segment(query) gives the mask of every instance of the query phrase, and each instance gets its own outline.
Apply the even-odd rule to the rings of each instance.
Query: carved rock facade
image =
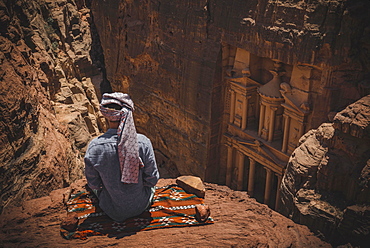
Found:
[[[224,183],[234,188],[249,190],[257,199],[274,207],[278,204],[278,188],[288,159],[304,133],[328,120],[328,114],[336,112],[363,96],[370,93],[368,77],[370,66],[368,53],[370,29],[367,1],[313,1],[217,0],[199,2],[149,1],[118,1],[93,1],[92,9],[104,52],[108,78],[114,90],[130,93],[137,106],[136,118],[138,129],[152,139],[160,167],[171,169],[175,166],[180,174],[192,174],[209,181]]]
[[[369,1],[319,1],[217,0],[198,2],[190,1],[93,1],[92,8],[101,40],[107,66],[107,76],[114,90],[130,93],[137,106],[136,118],[138,129],[152,139],[161,169],[176,167],[179,173],[196,175],[208,181],[225,183],[235,189],[246,190],[258,200],[279,209],[279,188],[290,156],[297,146],[302,135],[311,129],[317,129],[322,123],[332,119],[335,113],[369,93],[370,58],[369,53],[370,17],[365,9],[369,9]]]

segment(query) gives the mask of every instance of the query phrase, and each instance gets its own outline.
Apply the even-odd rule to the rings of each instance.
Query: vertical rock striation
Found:
[[[209,181],[224,183],[227,160],[224,134],[229,123],[230,96],[226,77],[237,80],[238,74],[252,76],[257,83],[263,85],[271,80],[270,70],[274,61],[285,65],[287,75],[282,77],[284,100],[291,100],[294,106],[294,94],[308,98],[297,106],[307,112],[304,128],[294,133],[294,142],[307,130],[314,129],[302,137],[300,146],[291,157],[283,184],[284,192],[283,199],[287,214],[321,232],[329,240],[334,240],[340,233],[344,236],[340,242],[359,236],[359,243],[367,231],[350,229],[363,224],[349,224],[351,218],[359,222],[366,219],[368,211],[360,204],[367,204],[367,179],[357,180],[366,175],[367,148],[368,138],[357,138],[365,130],[353,128],[354,136],[334,128],[332,124],[320,124],[332,118],[334,114],[360,98],[369,94],[370,57],[368,52],[370,46],[369,1],[341,1],[242,0],[172,1],[165,0],[147,1],[92,1],[92,9],[104,52],[108,78],[114,90],[128,92],[133,97],[138,110],[135,115],[139,130],[147,134],[153,141],[160,167],[175,168],[172,174],[192,174]],[[308,203],[318,202],[313,212],[320,216],[316,220],[308,214],[312,208]],[[311,200],[304,200],[308,205],[301,204],[299,210],[295,202],[306,198]],[[286,156],[295,148],[296,142],[288,149],[283,149]],[[250,68],[238,67],[241,62],[249,63]],[[252,141],[248,145],[259,147],[260,142]],[[249,164],[238,157],[241,167]],[[355,148],[345,146],[347,139],[350,144],[355,143]],[[345,139],[341,147],[339,139]],[[237,60],[244,55],[249,58]],[[234,169],[235,165],[231,160],[230,164]],[[293,166],[294,160],[300,165]],[[234,100],[242,102],[242,98]]]
[[[282,80],[284,100],[295,100],[291,92],[296,91],[309,96],[301,106],[307,113],[306,131],[315,128],[302,137],[300,145],[290,160],[283,183],[283,210],[294,219],[311,226],[315,226],[329,240],[342,235],[338,242],[358,237],[359,244],[366,235],[368,219],[368,178],[369,172],[368,125],[363,119],[365,102],[352,105],[352,110],[338,114],[332,124],[319,125],[349,104],[370,93],[370,54],[369,2],[365,0],[352,1],[240,0],[171,1],[167,0],[140,1],[124,0],[99,1],[86,0],[0,0],[0,113],[0,177],[1,207],[26,199],[44,195],[52,189],[64,186],[82,175],[82,156],[89,140],[105,128],[105,122],[98,110],[98,95],[109,90],[128,92],[136,103],[135,116],[138,130],[152,138],[159,166],[166,171],[162,176],[176,176],[180,174],[193,174],[209,181],[225,183],[226,157],[224,133],[230,117],[230,102],[226,78],[241,75],[251,76],[261,85],[271,81],[269,70],[273,69],[273,63],[284,64],[287,71]],[[247,60],[251,68],[242,67]],[[259,141],[250,144],[260,147]],[[112,86],[105,79],[106,74]]]
[[[107,66],[107,76],[114,90],[130,93],[138,109],[135,114],[138,130],[147,134],[151,138],[155,148],[159,166],[164,167],[169,171],[168,176],[175,176],[179,174],[192,174],[205,178],[205,167],[209,155],[207,149],[209,145],[212,93],[216,64],[220,52],[221,44],[207,38],[207,28],[206,24],[209,20],[208,12],[205,10],[206,2],[144,1],[93,1],[92,8],[99,33]],[[219,98],[217,103],[219,114],[222,113],[223,101]]]
[[[137,106],[136,118],[139,130],[145,133],[153,140],[160,166],[171,168],[175,165],[180,174],[193,174],[211,181],[220,181],[226,160],[222,152],[222,136],[225,130],[224,120],[228,118],[225,110],[229,109],[225,79],[225,51],[221,48],[229,46],[246,51],[262,60],[266,58],[277,60],[285,64],[306,66],[321,73],[313,73],[310,78],[296,79],[315,82],[304,89],[311,94],[308,104],[312,112],[309,117],[308,129],[318,127],[322,122],[327,121],[327,114],[332,111],[337,111],[368,93],[368,84],[367,76],[370,72],[368,51],[369,43],[369,17],[365,11],[368,7],[368,1],[296,1],[280,0],[276,1],[260,0],[243,1],[239,0],[226,1],[222,0],[188,1],[175,2],[166,0],[146,1],[116,1],[92,1],[92,10],[101,40],[107,67],[107,76],[114,90],[127,92],[131,94]],[[268,68],[257,68],[256,73],[263,74]]]
[[[336,245],[350,243],[355,246],[365,247],[370,239],[370,134],[369,130],[370,118],[370,94],[349,106],[334,117],[334,123],[324,123],[318,129],[309,131],[300,140],[300,145],[291,156],[281,185],[282,203],[281,211],[298,223],[304,224],[327,240]]]
[[[30,198],[44,196],[52,190],[66,186],[83,175],[83,154],[90,139],[106,127],[105,121],[98,111],[98,100],[96,94],[99,84],[104,83],[103,76],[104,69],[91,49],[96,42],[91,32],[90,24],[91,18],[89,9],[85,5],[69,1],[51,1],[45,0],[29,1],[21,0],[13,1],[1,0],[0,5],[0,131],[0,209]]]

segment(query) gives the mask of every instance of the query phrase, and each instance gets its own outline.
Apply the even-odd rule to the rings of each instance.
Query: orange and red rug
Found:
[[[149,209],[140,215],[126,220],[122,222],[117,222],[108,217],[98,206],[97,199],[94,194],[87,192],[80,192],[71,196],[71,198],[67,203],[67,207],[68,215],[73,215],[79,217],[78,225],[72,229],[66,230],[62,225],[61,234],[65,239],[86,239],[88,236],[99,235],[120,236],[126,233],[133,233],[144,230],[149,230],[157,228],[178,227],[197,225],[212,224],[213,220],[210,216],[206,221],[202,222],[197,221],[196,216],[195,205],[200,204],[204,204],[203,199],[193,194],[186,193],[183,189],[176,185],[170,185],[156,189],[153,203]]]

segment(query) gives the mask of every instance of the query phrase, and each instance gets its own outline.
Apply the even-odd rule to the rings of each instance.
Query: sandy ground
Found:
[[[210,225],[175,228],[167,228],[143,231],[119,238],[112,238],[105,236],[90,237],[86,240],[65,240],[59,233],[61,220],[67,216],[63,201],[70,193],[75,191],[86,183],[83,179],[68,187],[54,191],[48,196],[31,200],[23,203],[21,207],[6,208],[0,218],[0,247],[108,247],[112,246],[125,247],[247,247],[330,247],[330,245],[322,241],[311,233],[307,227],[295,223],[264,205],[257,202],[248,196],[246,192],[234,191],[225,186],[205,183],[206,189],[205,203],[211,207],[211,215],[216,222]],[[161,186],[174,183],[175,179],[161,179],[157,185]]]

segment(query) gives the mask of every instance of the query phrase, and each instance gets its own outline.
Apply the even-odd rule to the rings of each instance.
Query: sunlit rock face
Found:
[[[191,174],[210,181],[226,183],[234,189],[250,190],[269,206],[278,206],[279,193],[278,189],[290,155],[299,144],[299,138],[307,132],[302,141],[310,137],[323,136],[336,133],[334,127],[325,125],[317,129],[321,124],[333,119],[335,114],[362,97],[369,94],[370,57],[368,52],[370,46],[369,1],[295,1],[243,0],[183,1],[117,1],[92,1],[92,10],[104,53],[108,78],[114,91],[130,92],[137,109],[135,116],[138,129],[152,139],[160,167],[172,170],[168,175]],[[325,157],[327,147],[315,140],[314,155]],[[311,159],[301,152],[300,158],[310,167],[320,159],[315,157]],[[343,162],[340,152],[351,162],[355,161],[352,155],[338,149],[337,160]],[[327,175],[335,175],[334,163],[330,162],[323,172]],[[360,194],[347,199],[362,204],[364,198]],[[344,170],[339,178],[356,183]],[[323,190],[339,190],[335,187],[321,186]],[[358,151],[358,157],[365,156],[367,149]],[[261,99],[265,101],[266,110],[261,111]],[[285,204],[294,204],[294,198],[290,197]],[[274,85],[274,89],[262,86],[270,83]],[[347,215],[354,216],[353,211],[348,208]],[[358,166],[365,166],[366,160],[359,162]],[[356,191],[349,190],[346,197]],[[247,91],[254,86],[254,92]],[[306,185],[316,185],[310,181]]]
[[[300,140],[300,145],[291,155],[281,187],[282,201],[281,211],[294,220],[309,227],[335,245],[344,244],[349,242],[353,245],[367,246],[370,236],[370,147],[370,94],[349,106],[334,117],[334,123],[324,123],[318,129],[309,131]]]
[[[230,168],[227,168],[226,132],[243,149],[249,144],[251,152],[239,149],[238,162],[243,161],[241,155],[255,158],[261,200],[272,192],[264,192],[266,167],[278,167],[278,172],[269,169],[269,178],[279,175],[270,185],[278,200],[277,185],[285,169],[286,162],[298,143],[300,135],[314,128],[301,141],[313,136],[334,137],[339,130],[352,139],[358,139],[362,129],[350,129],[344,120],[341,129],[328,125],[318,127],[344,108],[369,93],[369,76],[370,18],[368,1],[271,1],[267,0],[155,1],[112,0],[106,1],[34,0],[0,0],[0,94],[1,98],[0,111],[0,178],[1,206],[8,206],[21,200],[44,195],[54,188],[62,187],[83,176],[83,154],[90,139],[105,129],[105,123],[98,111],[98,97],[104,92],[112,90],[105,79],[105,70],[114,91],[129,92],[135,103],[135,116],[138,130],[151,138],[155,149],[157,161],[163,177],[191,174],[213,182],[225,183],[225,174],[229,173],[230,185],[246,190],[248,176],[244,175],[251,167],[246,158],[244,171],[236,167],[236,162],[231,159]],[[241,93],[234,100],[235,119],[231,114],[229,81],[247,87],[247,82],[254,81],[266,99],[278,96],[278,101],[270,106],[279,108],[276,127],[266,117],[261,127],[261,135],[250,135],[240,127],[253,128],[243,117],[241,102],[247,97]],[[350,229],[351,218],[361,222],[369,211],[361,205],[367,197],[367,166],[361,172],[360,186],[361,192],[350,196],[356,187],[343,193],[347,201],[353,201],[346,210],[338,209],[338,215],[348,216],[338,227],[338,232]],[[351,149],[342,147],[334,153],[340,163],[348,161],[360,166],[367,151],[362,148],[353,153]],[[303,121],[297,120],[289,127],[282,122],[284,111],[282,103],[303,113]],[[315,155],[325,156],[329,146],[316,141]],[[322,175],[328,175],[337,170],[332,162],[328,162]],[[336,187],[320,183],[321,192],[340,189],[336,182]],[[340,177],[357,186],[356,180],[341,171]],[[300,186],[292,183],[288,190],[301,195]],[[255,94],[249,104],[260,105],[259,96]],[[285,207],[293,206],[295,197],[286,198]],[[274,92],[261,86],[272,82],[274,86]],[[258,127],[259,109],[255,107],[254,118]],[[306,185],[310,191],[316,182],[309,179]],[[96,24],[103,50],[100,49],[99,39],[92,24]],[[282,135],[286,125],[289,135]],[[315,157],[308,166],[315,166]],[[313,199],[319,197],[313,189]],[[276,148],[271,141],[279,143]],[[275,203],[272,196],[269,201]]]
[[[229,93],[225,78],[228,70],[237,55],[227,54],[230,48],[250,54],[250,62],[254,58],[259,60],[251,76],[258,79],[260,83],[265,83],[272,79],[269,71],[273,68],[271,60],[284,64],[286,68],[305,67],[314,73],[304,75],[292,74],[292,69],[288,69],[286,79],[294,78],[289,83],[294,89],[298,89],[307,98],[302,106],[309,112],[304,132],[317,127],[326,120],[329,112],[339,110],[361,97],[361,90],[366,91],[368,83],[365,79],[370,67],[368,50],[370,33],[366,1],[283,1],[254,0],[250,1],[235,0],[191,1],[116,1],[92,1],[92,10],[103,48],[108,78],[114,90],[130,93],[137,107],[136,118],[138,129],[148,135],[152,140],[156,149],[159,166],[172,169],[172,174],[191,174],[217,182],[225,183],[226,152],[223,148],[223,135],[229,113]],[[239,68],[241,75],[245,68]]]
[[[91,33],[91,19],[89,10],[86,6],[69,1],[5,1],[0,1],[0,133],[0,189],[1,195],[0,208],[12,206],[26,199],[42,196],[57,188],[64,187],[73,181],[83,176],[83,156],[87,145],[91,138],[101,132],[106,126],[105,120],[98,111],[99,102],[96,95],[96,90],[103,81],[103,68],[98,62],[98,57],[91,49],[96,43]]]

